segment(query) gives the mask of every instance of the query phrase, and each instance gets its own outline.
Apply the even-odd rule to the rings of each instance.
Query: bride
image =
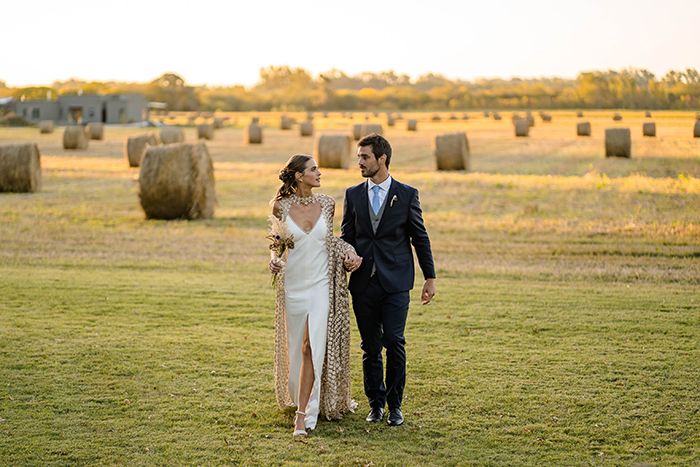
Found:
[[[293,240],[293,247],[287,251],[286,260],[271,252],[270,270],[277,275],[275,317],[275,386],[277,402],[281,407],[296,406],[294,436],[305,436],[306,430],[315,428],[319,415],[335,420],[355,407],[350,395],[349,354],[349,316],[346,271],[355,271],[360,265],[362,260],[351,246],[333,235],[334,199],[330,196],[312,193],[312,189],[320,186],[321,173],[314,159],[308,155],[293,155],[278,175],[282,183],[273,202],[273,215],[285,225]]]

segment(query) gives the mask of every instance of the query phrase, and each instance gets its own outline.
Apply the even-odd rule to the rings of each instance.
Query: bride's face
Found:
[[[312,187],[320,187],[321,183],[320,184],[321,173],[315,160],[311,159],[306,163],[306,167],[299,180],[299,185],[303,184]]]

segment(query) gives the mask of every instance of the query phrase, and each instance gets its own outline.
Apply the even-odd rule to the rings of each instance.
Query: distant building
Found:
[[[37,122],[41,120],[53,120],[60,124],[74,123],[78,117],[82,123],[92,122],[115,123],[133,123],[148,120],[149,116],[149,103],[142,94],[116,94],[112,95],[61,95],[56,101],[40,100],[13,100],[8,107],[17,115],[31,122]]]

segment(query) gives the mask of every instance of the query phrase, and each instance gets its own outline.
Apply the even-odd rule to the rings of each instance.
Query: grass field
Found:
[[[692,465],[700,462],[700,139],[692,139],[692,113],[656,112],[657,138],[642,138],[643,113],[623,113],[623,122],[612,122],[609,112],[585,112],[594,129],[592,138],[576,138],[574,112],[553,112],[552,124],[536,123],[529,138],[514,138],[508,112],[499,123],[472,112],[470,120],[431,122],[425,113],[416,134],[404,131],[404,120],[385,132],[395,148],[391,166],[393,177],[419,188],[438,270],[438,294],[432,304],[422,307],[415,289],[407,326],[408,378],[404,406],[407,423],[400,429],[366,424],[358,334],[352,321],[353,396],[361,403],[358,412],[339,422],[322,422],[306,441],[291,440],[292,412],[278,410],[273,395],[273,293],[267,268],[266,219],[280,168],[292,153],[312,151],[313,139],[276,129],[278,114],[261,114],[266,143],[258,147],[242,145],[242,128],[249,114],[232,114],[234,125],[218,131],[208,146],[215,162],[218,205],[213,221],[145,221],[136,196],[138,169],[129,169],[122,152],[126,136],[155,130],[107,126],[105,141],[92,141],[86,151],[64,151],[61,146],[62,131],[40,136],[35,128],[0,128],[0,144],[35,141],[42,152],[43,190],[34,194],[0,194],[0,465],[91,464],[298,464]],[[471,172],[435,173],[430,142],[439,132],[466,130],[471,148]],[[614,126],[632,128],[632,159],[604,159],[603,128]],[[338,230],[344,188],[361,181],[358,170],[323,170],[321,191],[336,197]],[[334,113],[329,119],[316,118],[317,131],[346,130],[365,116],[344,120]],[[186,128],[187,140],[195,141],[195,128]]]

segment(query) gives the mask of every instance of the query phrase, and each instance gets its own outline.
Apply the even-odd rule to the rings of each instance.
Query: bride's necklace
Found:
[[[290,197],[292,203],[296,203],[303,206],[307,206],[315,202],[315,197],[313,194],[309,196],[305,197],[301,197],[293,193]]]

